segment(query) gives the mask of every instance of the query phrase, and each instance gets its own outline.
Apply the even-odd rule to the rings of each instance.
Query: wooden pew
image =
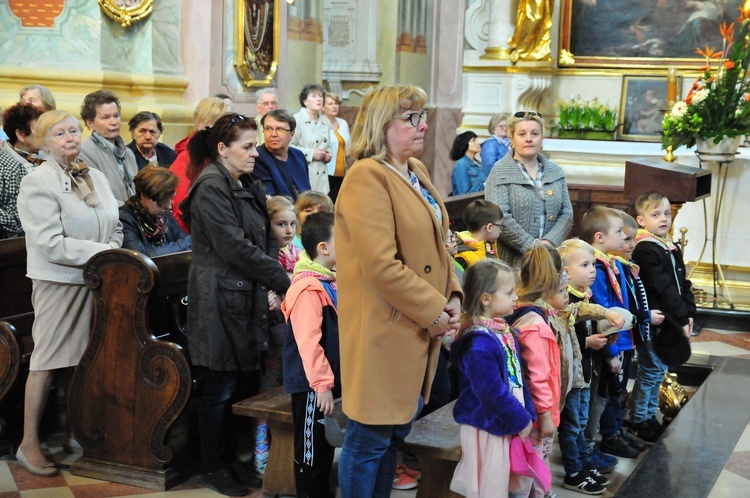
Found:
[[[293,461],[294,438],[293,433],[293,422],[291,410],[291,395],[284,392],[283,385],[234,404],[232,410],[234,414],[242,416],[267,419],[270,434],[272,439],[269,450],[269,457],[264,477],[262,490],[266,496],[273,496],[287,494],[296,495]]]
[[[450,484],[457,464],[461,456],[460,433],[460,427],[453,418],[453,410],[455,401],[416,421],[405,441],[405,451],[416,455],[420,461],[422,474],[417,491],[417,498],[458,498],[462,495],[450,491]]]
[[[191,376],[189,362],[181,347],[176,344],[155,339],[147,322],[147,303],[158,287],[160,273],[153,261],[142,254],[132,250],[116,249],[102,252],[92,257],[84,268],[85,283],[93,291],[95,303],[94,320],[90,342],[74,374],[68,401],[68,415],[73,433],[83,448],[83,455],[72,467],[72,474],[161,490],[165,490],[178,480],[177,472],[167,467],[172,458],[172,452],[164,443],[166,432],[186,405],[190,391]],[[186,275],[190,259],[177,254],[169,267],[179,275]],[[152,308],[152,314],[161,312]]]

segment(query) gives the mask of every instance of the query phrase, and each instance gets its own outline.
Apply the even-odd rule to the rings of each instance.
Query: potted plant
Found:
[[[724,43],[720,52],[707,47],[695,51],[706,59],[706,64],[701,69],[702,73],[692,86],[685,99],[676,103],[663,120],[662,149],[670,147],[674,150],[681,146],[691,147],[697,143],[699,154],[706,152],[733,156],[737,149],[741,136],[750,132],[750,85],[747,72],[750,61],[750,45],[748,41],[750,26],[750,8],[740,8],[740,17],[733,24],[721,23],[720,30]],[[706,160],[720,160],[715,157],[701,156]]]
[[[608,104],[604,104],[597,99],[583,100],[581,96],[576,96],[567,101],[561,101],[557,103],[559,121],[551,130],[557,133],[557,138],[566,138],[600,140],[613,140],[616,129],[618,125],[617,119],[618,113],[616,108],[610,108]]]

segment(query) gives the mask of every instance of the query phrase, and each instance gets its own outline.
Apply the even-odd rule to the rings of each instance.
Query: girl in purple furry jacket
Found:
[[[510,267],[500,261],[487,259],[479,262],[467,270],[464,281],[464,315],[458,337],[452,345],[451,354],[458,371],[460,393],[454,407],[454,418],[461,426],[461,440],[462,454],[451,483],[451,490],[471,498],[522,496],[528,495],[531,479],[510,473],[509,449],[512,436],[528,437],[536,414],[529,390],[524,379],[521,355],[515,332],[502,317],[511,314],[517,299],[515,292],[515,276]]]

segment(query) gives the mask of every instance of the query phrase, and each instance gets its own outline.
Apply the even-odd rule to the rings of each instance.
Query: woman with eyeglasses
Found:
[[[173,200],[179,180],[175,173],[166,168],[149,165],[139,171],[134,178],[135,194],[120,209],[119,214],[123,227],[123,247],[138,251],[150,257],[158,256],[191,249],[191,238],[180,227],[171,212]]]
[[[284,269],[278,262],[279,247],[271,229],[264,190],[259,182],[251,177],[257,155],[256,149],[257,125],[254,119],[238,114],[227,114],[217,119],[213,126],[197,132],[188,145],[191,163],[207,164],[193,184],[188,197],[181,205],[184,219],[191,227],[193,257],[188,280],[188,345],[192,363],[202,380],[199,414],[202,477],[206,486],[222,494],[244,497],[248,485],[258,485],[254,473],[236,458],[228,465],[226,457],[237,437],[228,430],[232,403],[258,393],[263,353],[269,349],[269,310],[279,308],[277,296],[289,289],[290,281]]]
[[[267,196],[279,195],[289,197],[294,203],[302,192],[310,190],[310,184],[307,161],[303,153],[297,147],[289,147],[296,132],[296,120],[287,110],[277,109],[268,112],[261,120],[261,125],[264,136],[264,144],[257,148],[258,154],[252,176],[265,184]]]
[[[312,190],[323,193],[328,194],[330,190],[327,165],[332,156],[330,145],[330,129],[329,121],[323,114],[323,105],[326,92],[322,86],[317,84],[305,84],[299,96],[299,100],[302,107],[294,116],[297,124],[297,130],[291,141],[291,145],[296,147],[304,153],[309,169],[309,179]]]
[[[512,150],[494,166],[485,183],[485,198],[501,207],[504,215],[502,232],[497,242],[499,257],[511,265],[516,265],[537,239],[549,247],[558,247],[566,237],[572,225],[573,212],[563,169],[541,154],[544,129],[544,122],[541,114],[534,111],[522,111],[514,114],[509,123],[509,133]]]
[[[490,137],[483,142],[481,146],[481,152],[480,154],[485,175],[489,175],[496,162],[504,157],[510,149],[510,141],[508,138],[508,117],[504,114],[495,114],[490,119],[488,126]]]
[[[93,295],[84,283],[83,267],[91,257],[102,251],[120,247],[123,237],[118,217],[118,203],[103,172],[90,168],[80,160],[82,125],[68,111],[53,110],[42,114],[37,120],[34,132],[48,156],[47,160],[22,179],[18,199],[18,212],[26,235],[27,275],[32,281],[32,304],[35,312],[32,333],[34,346],[29,365],[29,375],[26,383],[24,417],[24,436],[16,454],[18,463],[33,475],[46,477],[55,476],[59,472],[54,463],[49,462],[40,447],[39,428],[54,374],[63,376],[62,385],[67,385],[89,342],[94,310]],[[63,445],[70,446],[73,438],[67,438]]]
[[[437,365],[441,336],[458,328],[461,294],[450,257],[444,245],[449,223],[448,216],[439,194],[431,182],[426,167],[417,158],[422,154],[427,127],[424,106],[428,97],[421,88],[410,85],[376,87],[365,95],[352,132],[351,154],[356,160],[345,176],[335,208],[335,235],[339,297],[339,327],[343,410],[349,418],[338,470],[342,498],[389,497],[397,465],[397,447],[401,445],[424,401],[428,400]],[[402,467],[396,477],[399,481],[408,470]]]

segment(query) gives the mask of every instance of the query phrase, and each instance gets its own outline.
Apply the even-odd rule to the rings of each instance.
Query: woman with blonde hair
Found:
[[[42,453],[39,437],[39,426],[55,371],[69,375],[78,363],[89,341],[94,306],[92,293],[84,284],[82,268],[93,255],[104,250],[120,247],[123,238],[121,225],[118,220],[118,204],[103,173],[90,168],[79,159],[82,126],[69,112],[56,110],[43,113],[37,121],[35,132],[49,158],[22,180],[18,200],[19,215],[26,235],[27,275],[33,282],[32,301],[35,316],[32,332],[34,342],[25,394],[24,435],[16,454],[19,464],[32,474],[47,477],[56,475],[59,471]]]
[[[490,119],[488,126],[490,137],[481,144],[481,155],[482,165],[486,177],[490,173],[496,162],[503,158],[510,149],[510,141],[508,138],[508,116],[504,114],[495,114]]]
[[[338,117],[341,99],[336,93],[325,93],[323,109],[323,112],[330,122],[331,132],[330,142],[331,150],[331,159],[327,164],[330,189],[329,196],[335,202],[346,172],[346,163],[351,137],[348,123],[343,119]]]
[[[495,164],[485,183],[485,199],[499,205],[504,214],[502,231],[497,242],[499,258],[513,266],[518,263],[525,252],[532,248],[536,238],[549,247],[558,247],[566,237],[572,225],[573,212],[563,169],[541,154],[544,129],[544,122],[541,114],[535,111],[518,111],[509,122],[509,135],[511,139],[511,152]]]
[[[346,175],[335,206],[335,239],[339,296],[339,320],[343,411],[350,417],[339,465],[339,481],[342,497],[389,497],[397,464],[397,449],[411,429],[411,425],[423,402],[428,400],[437,365],[441,336],[458,329],[461,293],[450,256],[444,246],[449,219],[440,196],[430,180],[426,166],[416,159],[424,149],[427,94],[412,84],[377,87],[366,94],[353,129],[351,153],[357,160]]]

